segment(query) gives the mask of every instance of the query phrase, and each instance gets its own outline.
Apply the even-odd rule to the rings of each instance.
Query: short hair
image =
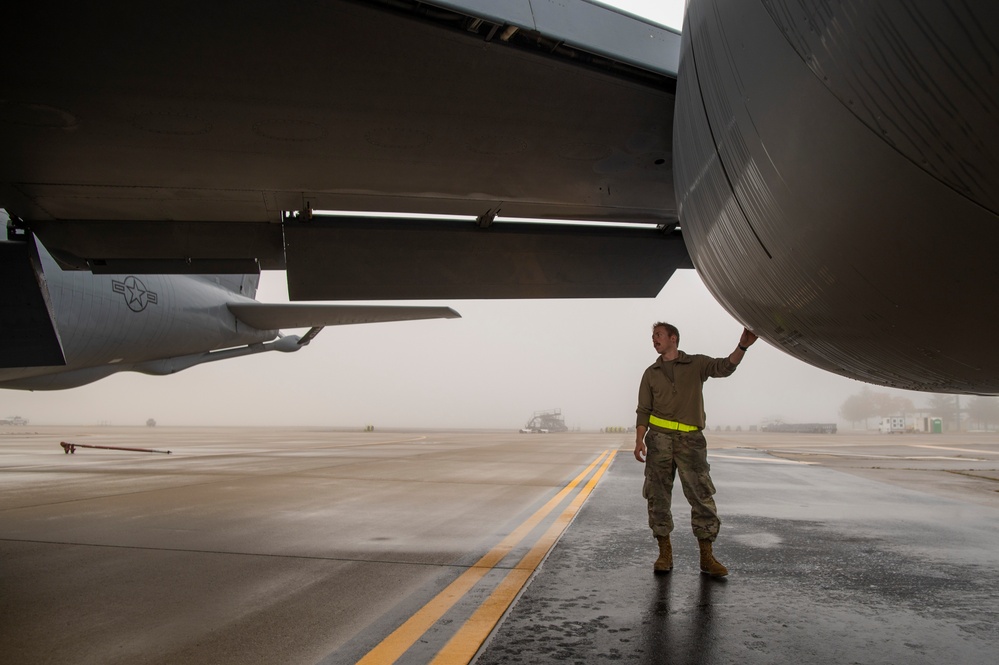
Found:
[[[663,327],[666,331],[668,336],[673,337],[674,335],[677,339],[677,344],[679,344],[680,337],[679,332],[677,328],[671,324],[659,321],[653,324],[652,328],[654,333],[656,328]]]

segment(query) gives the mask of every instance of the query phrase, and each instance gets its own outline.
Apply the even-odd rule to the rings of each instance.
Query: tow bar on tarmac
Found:
[[[60,446],[64,449],[64,454],[75,454],[77,447],[85,448],[102,449],[128,451],[169,454],[173,454],[168,450],[161,450],[142,448],[107,446],[87,444],[83,444],[64,442],[60,442]]]

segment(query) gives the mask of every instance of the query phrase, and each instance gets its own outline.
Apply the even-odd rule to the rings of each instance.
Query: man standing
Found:
[[[671,497],[675,474],[679,474],[684,495],[691,506],[692,531],[700,544],[700,571],[713,576],[727,576],[728,570],[713,557],[712,545],[718,534],[720,523],[713,497],[715,489],[709,474],[710,468],[706,458],[706,442],[702,433],[705,423],[702,387],[707,378],[730,376],[758,336],[744,328],[737,348],[726,358],[713,358],[702,355],[688,355],[678,349],[679,335],[677,328],[667,323],[659,322],[653,325],[653,345],[660,356],[643,374],[639,394],[637,411],[635,458],[646,465],[643,495],[648,501],[649,524],[659,544],[659,556],[654,564],[654,572],[665,573],[672,569],[672,551],[669,535],[673,529]]]

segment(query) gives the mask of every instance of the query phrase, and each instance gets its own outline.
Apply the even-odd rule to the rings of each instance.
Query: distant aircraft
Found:
[[[42,1],[12,5],[0,76],[0,201],[22,231],[38,236],[62,267],[116,274],[237,273],[284,268],[292,300],[339,300],[656,296],[676,269],[694,267],[723,308],[770,343],[815,366],[873,384],[936,392],[999,393],[999,358],[991,306],[999,280],[999,39],[999,5],[991,0],[840,2],[800,0],[689,0],[682,34],[585,0],[350,0],[294,4],[255,0],[193,4],[57,3]],[[322,210],[371,213],[326,218]],[[397,213],[421,213],[430,219],[397,219]],[[613,224],[598,228],[578,225],[580,219]]]
[[[13,242],[0,242],[0,274],[3,278],[0,311],[6,343],[0,350],[0,389],[53,390],[78,387],[124,370],[154,375],[169,375],[199,364],[269,351],[294,352],[308,344],[324,326],[385,321],[459,317],[451,308],[336,305],[268,304],[254,301],[259,275],[94,275],[86,271],[61,271],[44,248],[29,237]],[[279,328],[311,327],[305,335],[280,336]],[[36,268],[29,272],[15,269],[26,266]]]

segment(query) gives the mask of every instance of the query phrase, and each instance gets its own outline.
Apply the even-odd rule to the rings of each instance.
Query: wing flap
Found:
[[[656,228],[607,228],[497,222],[485,229],[469,222],[342,218],[285,224],[289,296],[294,300],[441,300],[492,298],[656,297],[676,269],[692,267],[681,233],[664,233]]]
[[[316,327],[443,318],[462,318],[454,309],[442,306],[393,306],[292,304],[248,302],[228,304],[228,308],[240,322],[261,330],[274,330],[284,328]]]

